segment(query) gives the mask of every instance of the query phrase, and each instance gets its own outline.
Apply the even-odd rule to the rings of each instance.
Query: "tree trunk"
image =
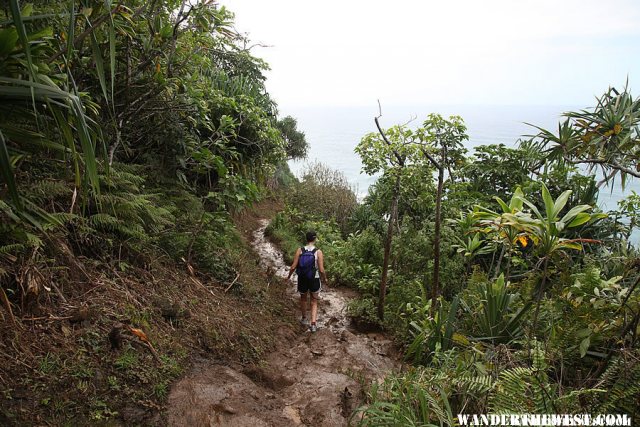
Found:
[[[431,312],[434,313],[436,308],[437,300],[439,293],[440,256],[441,212],[441,200],[443,191],[444,173],[444,168],[441,166],[438,170],[438,183],[436,201],[434,235],[434,261],[432,287],[432,301]]]
[[[393,230],[394,224],[397,219],[398,203],[398,195],[400,187],[400,174],[398,170],[393,191],[391,209],[384,250],[383,266],[380,287],[378,307],[378,316],[381,321],[384,317],[384,309],[386,293],[386,289],[392,240],[393,236]]]

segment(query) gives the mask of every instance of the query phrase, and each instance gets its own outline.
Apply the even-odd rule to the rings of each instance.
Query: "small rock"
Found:
[[[339,338],[343,341],[347,342],[352,340],[355,336],[354,334],[347,330],[344,330]]]
[[[216,412],[232,414],[232,415],[237,413],[237,411],[232,407],[228,405],[220,403],[216,404],[215,403],[212,407]]]

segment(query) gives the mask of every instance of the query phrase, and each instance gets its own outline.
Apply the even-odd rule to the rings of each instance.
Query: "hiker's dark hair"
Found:
[[[305,237],[307,242],[313,242],[315,239],[316,241],[317,236],[316,232],[312,230],[311,230],[307,232]]]

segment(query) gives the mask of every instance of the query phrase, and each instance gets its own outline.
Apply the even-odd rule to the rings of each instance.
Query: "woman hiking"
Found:
[[[327,284],[326,274],[324,267],[324,257],[322,251],[315,247],[317,236],[316,231],[308,231],[306,234],[306,246],[297,249],[287,279],[290,280],[294,271],[296,271],[298,278],[297,289],[300,294],[301,323],[304,325],[309,325],[309,330],[313,333],[317,331],[317,309],[319,293],[323,284]],[[311,319],[310,324],[307,317],[308,295],[310,295],[310,303]]]

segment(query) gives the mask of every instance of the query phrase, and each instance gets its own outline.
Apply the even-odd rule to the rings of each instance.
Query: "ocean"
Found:
[[[377,132],[373,118],[378,114],[378,105],[367,107],[304,107],[283,109],[281,115],[291,115],[298,120],[298,129],[304,131],[310,147],[307,160],[301,161],[291,161],[289,165],[293,173],[299,177],[303,176],[306,165],[318,161],[343,172],[360,197],[366,195],[368,188],[376,180],[376,176],[368,176],[361,171],[362,165],[358,155],[354,153],[354,149],[364,135],[370,132]],[[386,128],[399,123],[405,123],[413,119],[409,126],[420,126],[429,113],[439,113],[444,116],[459,115],[465,120],[469,139],[465,144],[471,155],[474,146],[503,143],[507,146],[515,146],[518,140],[536,133],[536,129],[524,123],[530,123],[551,130],[556,129],[562,113],[566,111],[575,111],[585,107],[577,106],[472,106],[468,105],[424,106],[407,106],[399,107],[382,105],[381,125]],[[618,181],[612,188],[600,188],[599,205],[604,210],[616,209],[618,200],[635,191],[640,192],[638,180],[629,182],[623,192]]]

